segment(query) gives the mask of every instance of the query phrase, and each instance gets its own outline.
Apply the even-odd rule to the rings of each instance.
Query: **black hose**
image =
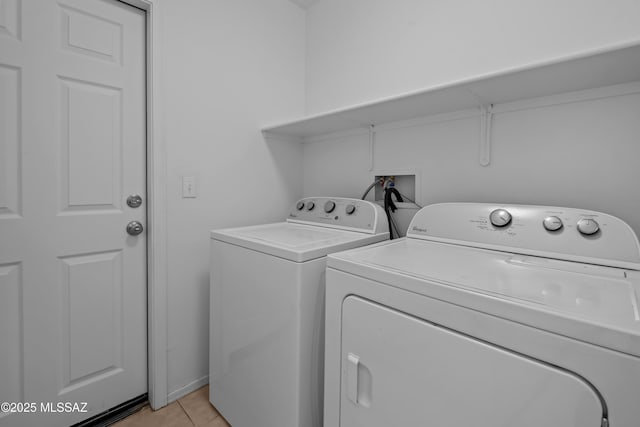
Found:
[[[384,209],[387,217],[390,236],[390,239],[393,239],[393,231],[392,224],[391,213],[397,210],[396,206],[392,199],[392,193],[395,197],[397,202],[403,202],[403,199],[401,195],[398,190],[393,187],[385,187],[384,204]],[[396,229],[397,237],[400,237]]]

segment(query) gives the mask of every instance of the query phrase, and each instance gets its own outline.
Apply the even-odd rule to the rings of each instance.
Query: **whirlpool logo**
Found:
[[[413,226],[412,228],[412,232],[413,231],[421,233],[426,233],[427,231],[427,229],[426,228],[422,228],[417,226]]]

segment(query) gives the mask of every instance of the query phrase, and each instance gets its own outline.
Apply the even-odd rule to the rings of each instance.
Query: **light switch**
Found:
[[[195,176],[182,176],[182,198],[197,198],[197,182]]]

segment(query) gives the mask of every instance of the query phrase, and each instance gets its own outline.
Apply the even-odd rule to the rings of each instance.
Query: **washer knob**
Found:
[[[305,204],[304,202],[300,201],[298,203],[297,201],[296,208],[298,210],[302,210],[304,208]]]
[[[310,201],[307,205],[307,210],[310,211],[314,209],[315,207],[315,203],[312,201]]]
[[[356,206],[352,204],[348,204],[350,205],[347,205],[345,210],[347,215],[352,215],[356,210]]]
[[[543,226],[546,230],[551,231],[556,231],[560,230],[563,226],[562,220],[559,217],[555,216],[549,216],[543,219]]]
[[[593,235],[599,231],[599,224],[595,220],[591,219],[583,218],[578,221],[577,226],[579,232],[584,235]]]
[[[503,209],[496,209],[490,213],[490,220],[491,224],[497,227],[504,227],[510,224],[512,219],[511,214],[507,210]]]
[[[324,206],[324,210],[326,213],[330,213],[334,211],[336,206],[335,202],[333,201],[327,201]]]

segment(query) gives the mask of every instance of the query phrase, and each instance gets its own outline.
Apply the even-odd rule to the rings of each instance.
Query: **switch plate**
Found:
[[[197,198],[197,182],[195,176],[182,176],[182,198]]]

